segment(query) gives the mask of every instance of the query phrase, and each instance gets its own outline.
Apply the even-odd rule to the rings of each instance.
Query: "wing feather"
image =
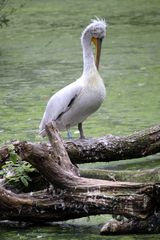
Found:
[[[82,87],[78,84],[77,85],[77,81],[68,85],[53,95],[48,102],[46,108],[41,122],[39,127],[41,136],[45,136],[45,125],[50,122],[56,120],[61,116],[67,111],[69,110],[72,105],[74,101],[80,93]]]

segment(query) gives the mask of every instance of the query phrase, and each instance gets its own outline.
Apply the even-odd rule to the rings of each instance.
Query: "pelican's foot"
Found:
[[[73,138],[72,135],[71,131],[69,129],[67,132],[67,139],[72,139]]]
[[[83,133],[82,123],[78,123],[78,128],[80,136],[80,139],[85,139],[84,132]]]
[[[80,134],[80,135],[79,139],[83,140],[86,139],[85,136]]]

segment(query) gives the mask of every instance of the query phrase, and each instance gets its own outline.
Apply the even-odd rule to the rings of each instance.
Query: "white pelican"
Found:
[[[81,41],[83,52],[83,72],[81,77],[74,82],[68,85],[53,95],[48,102],[41,122],[39,127],[40,129],[40,133],[42,136],[46,136],[45,129],[45,125],[51,121],[55,121],[58,129],[61,130],[67,129],[68,133],[68,137],[70,137],[69,131],[70,127],[78,124],[78,129],[80,134],[80,138],[85,138],[83,133],[82,124],[85,119],[99,108],[103,101],[105,97],[105,87],[102,79],[99,74],[98,70],[101,50],[101,45],[102,41],[106,34],[106,28],[107,26],[105,21],[97,18],[90,23],[84,30],[81,37]],[[91,46],[91,42],[95,43],[96,49],[96,58],[94,62],[93,50]]]

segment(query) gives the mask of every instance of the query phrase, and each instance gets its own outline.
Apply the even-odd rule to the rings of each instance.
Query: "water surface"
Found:
[[[18,7],[17,11],[11,15],[11,21],[8,27],[2,28],[0,34],[1,45],[0,50],[0,140],[1,143],[9,139],[17,139],[36,140],[38,126],[41,119],[47,102],[50,96],[58,90],[76,79],[82,74],[82,53],[80,43],[80,36],[83,29],[95,15],[105,18],[109,22],[109,27],[107,37],[103,42],[100,72],[106,85],[107,91],[107,97],[102,107],[84,123],[85,132],[87,136],[100,136],[107,133],[118,134],[129,134],[136,130],[143,129],[153,125],[159,123],[160,111],[159,112],[160,100],[159,62],[160,52],[159,48],[160,30],[159,24],[160,20],[159,7],[160,4],[158,0],[148,1],[143,0],[137,1],[126,0],[119,2],[118,0],[108,1],[81,1],[81,4],[74,1],[29,1],[21,8],[19,8],[19,0],[11,2],[11,6]],[[78,134],[76,128],[72,131],[76,138]]]
[[[0,30],[0,144],[12,139],[36,141],[40,140],[38,133],[38,127],[48,100],[51,95],[64,86],[78,78],[82,72],[82,52],[80,44],[80,36],[82,31],[94,16],[105,18],[109,24],[107,38],[103,41],[100,72],[107,89],[107,97],[101,108],[84,122],[84,128],[86,136],[100,136],[110,133],[118,135],[126,135],[138,130],[146,128],[159,123],[160,115],[160,82],[159,78],[160,68],[160,50],[159,46],[160,32],[160,0],[154,0],[111,0],[103,0],[99,1],[93,0],[84,0],[80,1],[66,0],[62,1],[52,0],[44,1],[40,0],[24,1],[15,0],[8,3],[8,10],[13,7],[17,9],[10,17],[10,24]],[[25,229],[16,228],[10,229],[2,228],[0,235],[2,239],[81,239],[129,239],[157,239],[158,235],[151,235],[111,237],[99,237],[99,230],[96,226],[92,217],[89,224],[85,221],[78,220],[78,227],[73,224],[61,224],[50,227],[41,227]],[[78,137],[77,129],[73,128],[73,137]],[[150,159],[141,167],[150,167]],[[105,222],[104,218],[100,218],[99,222]],[[20,8],[20,2],[26,3]],[[131,168],[135,167],[133,160]]]

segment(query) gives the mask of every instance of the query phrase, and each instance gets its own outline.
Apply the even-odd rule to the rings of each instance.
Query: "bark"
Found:
[[[86,139],[83,141],[78,140],[74,141],[70,141],[66,142],[65,146],[70,158],[73,163],[78,163],[101,162],[107,162],[119,160],[131,159],[135,158],[139,158],[150,155],[160,152],[160,125],[158,125],[145,130],[137,132],[129,136],[119,136],[107,135],[100,138]]]
[[[78,218],[92,215],[103,214],[113,214],[122,215],[128,217],[133,217],[137,219],[143,219],[151,215],[155,208],[153,200],[153,186],[146,186],[145,189],[141,186],[134,188],[130,186],[125,186],[125,193],[123,193],[123,188],[115,189],[110,185],[108,191],[101,190],[87,190],[83,189],[79,190],[75,189],[63,190],[57,190],[49,193],[44,191],[31,194],[15,194],[0,187],[0,220],[10,220],[35,222],[54,221],[59,221]],[[127,193],[127,188],[129,193],[131,194]]]
[[[65,141],[65,147],[68,153],[70,160],[75,164],[81,163],[81,164],[85,163],[96,162],[107,162],[119,160],[138,158],[158,153],[160,152],[160,125],[158,125],[147,129],[143,131],[138,132],[129,136],[119,136],[107,135],[103,137],[99,138],[91,139],[79,140]],[[0,164],[3,164],[9,156],[10,152],[7,145],[0,148]],[[36,146],[41,149],[43,156],[43,151],[49,152],[51,148],[49,144],[37,144]],[[16,145],[21,144],[21,142],[14,142],[11,144]]]

